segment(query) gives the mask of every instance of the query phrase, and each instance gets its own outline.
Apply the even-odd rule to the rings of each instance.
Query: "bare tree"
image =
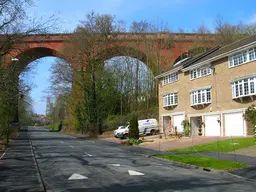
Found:
[[[48,31],[51,27],[52,22],[51,18],[43,23],[43,20],[38,20],[34,18],[29,18],[26,12],[27,8],[33,5],[33,0],[0,0],[0,67],[0,106],[1,104],[0,113],[1,118],[0,121],[0,135],[6,135],[6,140],[8,144],[9,132],[8,128],[10,122],[18,121],[18,99],[21,94],[21,90],[19,90],[19,76],[20,72],[24,69],[23,63],[16,58],[14,58],[11,54],[12,51],[19,49],[17,42],[21,42],[23,37],[29,34],[34,34]]]
[[[108,51],[111,47],[111,40],[113,39],[120,28],[119,23],[112,15],[100,15],[93,13],[86,15],[86,19],[80,22],[80,24],[75,31],[71,39],[67,44],[63,51],[65,61],[73,65],[69,65],[72,69],[72,78],[73,94],[75,98],[73,105],[73,112],[76,118],[76,122],[75,126],[81,130],[86,129],[90,135],[94,137],[98,134],[102,119],[103,113],[109,109],[102,110],[103,106],[104,98],[109,93],[110,85],[108,84],[110,81],[110,77],[104,70],[104,62],[108,57],[110,53]],[[56,77],[62,77],[70,82],[70,76],[66,74],[60,64],[56,70]]]
[[[50,85],[51,83],[50,89],[50,93],[57,97],[59,95],[65,95],[70,93],[71,92],[73,77],[72,69],[72,65],[63,59],[57,59],[55,63],[52,65],[51,69],[50,73],[51,71]]]
[[[223,21],[224,20],[220,17],[218,17],[215,22],[215,26],[216,42],[217,45],[221,45],[221,46],[229,44],[242,38],[247,36],[247,34],[242,33],[241,26],[239,25],[233,25]]]

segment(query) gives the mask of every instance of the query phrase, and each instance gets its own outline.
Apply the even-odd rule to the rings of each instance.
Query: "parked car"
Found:
[[[142,120],[138,120],[138,123],[139,135],[146,135],[150,134],[151,135],[155,135],[159,130],[159,128],[158,123],[156,119],[146,119]],[[120,138],[124,139],[128,137],[129,129],[129,125],[125,126],[120,126],[114,131],[114,135],[116,138]]]
[[[129,125],[127,126],[119,126],[118,129],[114,130],[114,135],[116,138],[120,138],[124,139],[128,137],[129,129]]]

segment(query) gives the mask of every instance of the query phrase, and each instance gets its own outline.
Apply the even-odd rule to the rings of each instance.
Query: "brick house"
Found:
[[[157,76],[159,88],[159,123],[161,131],[172,131],[175,129],[179,132],[183,131],[182,121],[185,119],[189,120],[191,128],[191,135],[194,136],[198,135],[198,128],[201,127],[202,136],[244,136],[253,134],[252,127],[244,120],[243,115],[246,108],[251,105],[256,103],[256,35],[254,35],[223,47],[216,47],[201,54],[183,59],[173,65],[170,70]]]

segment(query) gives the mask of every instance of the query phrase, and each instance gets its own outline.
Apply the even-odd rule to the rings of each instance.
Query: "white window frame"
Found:
[[[172,83],[178,81],[178,72],[174,72],[176,73],[173,73],[164,77],[163,78],[163,83],[164,85]]]
[[[163,96],[163,107],[175,106],[178,105],[178,93],[176,92],[172,93],[169,93]]]
[[[242,65],[243,64],[245,64],[256,60],[256,47],[254,47],[247,49],[248,50],[241,51],[229,56],[228,67],[231,68]]]
[[[205,89],[201,89],[194,91],[190,93],[191,105],[192,106],[208,104],[210,104],[212,101],[211,89],[209,88]]]
[[[238,80],[232,83],[232,98],[235,99],[249,96],[256,95],[256,75],[255,77],[251,77]]]
[[[204,65],[206,66],[202,66],[202,67],[190,70],[190,80],[191,80],[207,76],[212,74],[212,70],[210,65]]]

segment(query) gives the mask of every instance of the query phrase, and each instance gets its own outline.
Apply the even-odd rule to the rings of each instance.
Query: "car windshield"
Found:
[[[119,129],[125,129],[125,126],[120,126]]]

